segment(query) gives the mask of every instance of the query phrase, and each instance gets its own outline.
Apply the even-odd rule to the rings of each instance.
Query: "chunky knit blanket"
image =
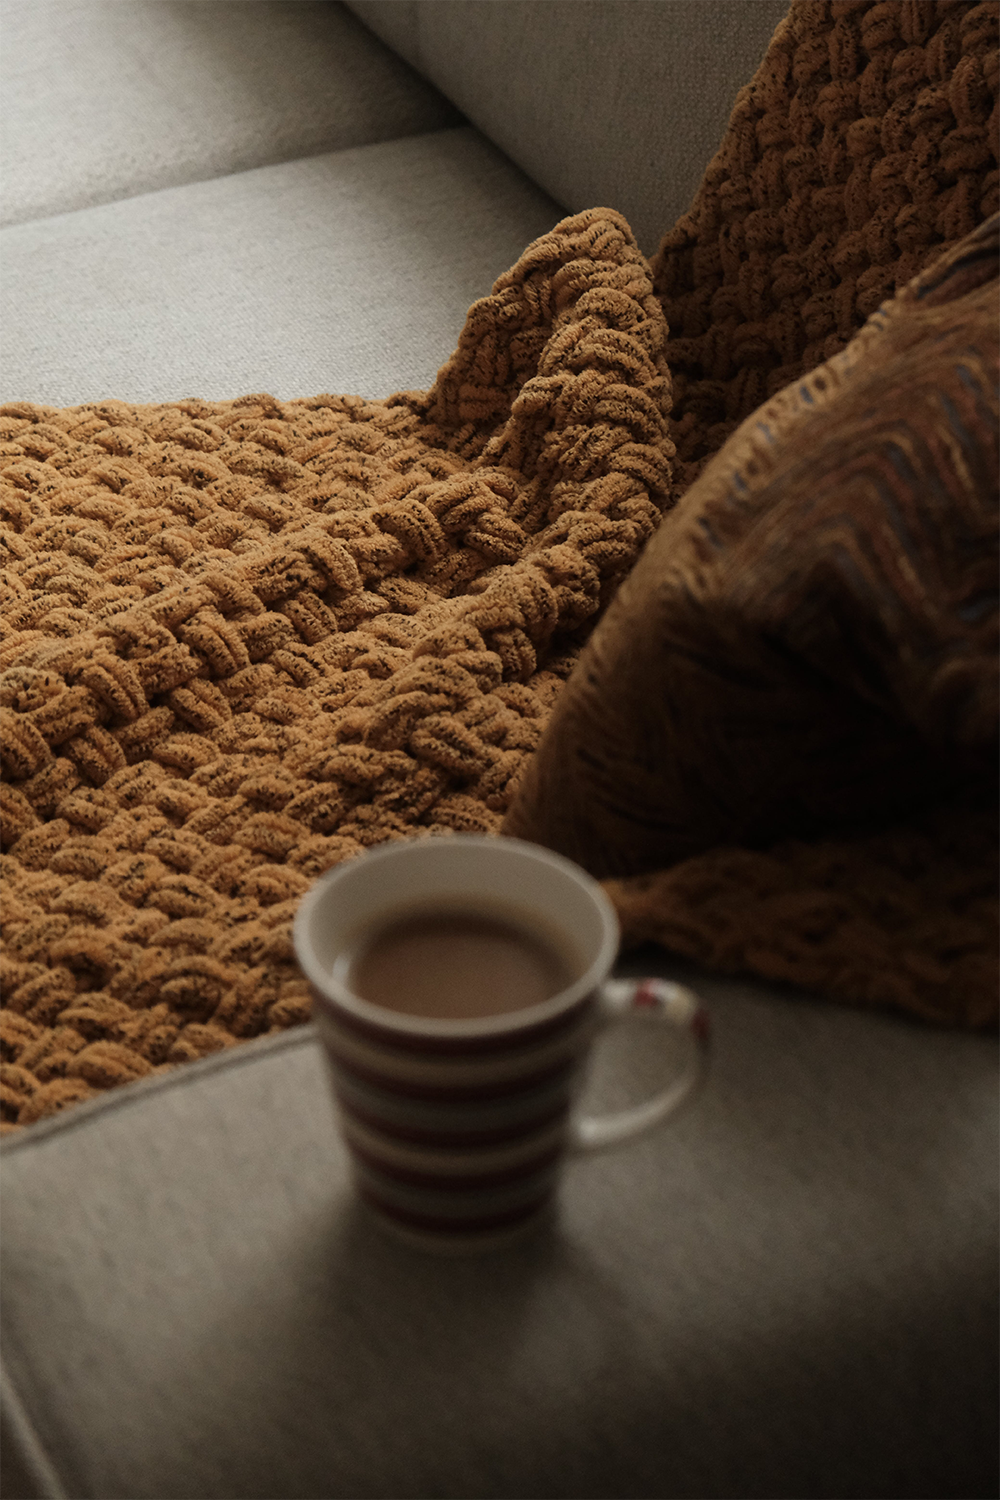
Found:
[[[532,247],[470,312],[456,351],[431,390],[374,402],[330,394],[283,404],[266,395],[142,408],[114,400],[67,410],[15,404],[0,410],[4,550],[2,685],[4,979],[2,1109],[7,1126],[27,1124],[110,1087],[307,1019],[309,997],[293,962],[289,930],[298,898],[321,871],[390,837],[496,830],[589,632],[668,510],[741,418],[768,394],[841,347],[883,297],[996,209],[996,5],[797,0],[737,110],[693,207],[649,267],[619,214],[599,209],[568,219]],[[671,886],[673,947],[684,952],[685,905],[696,927],[739,897],[731,850],[712,877]],[[756,927],[753,944],[727,956],[728,965],[768,974],[768,934]],[[853,999],[867,999],[858,949]],[[817,981],[786,962],[783,977]],[[889,1000],[915,1009],[906,986]]]

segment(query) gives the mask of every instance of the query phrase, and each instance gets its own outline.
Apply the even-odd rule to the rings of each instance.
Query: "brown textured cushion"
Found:
[[[603,877],[655,870],[727,845],[760,848],[791,836],[848,838],[890,826],[950,798],[972,799],[972,825],[983,819],[995,779],[997,736],[997,224],[995,217],[877,313],[844,352],[773,398],[743,424],[660,528],[594,634],[552,716],[503,829],[557,848]],[[995,986],[984,994],[947,997],[946,1009],[957,1016],[995,1007]],[[644,935],[653,935],[647,882]],[[970,790],[983,785],[982,805]]]

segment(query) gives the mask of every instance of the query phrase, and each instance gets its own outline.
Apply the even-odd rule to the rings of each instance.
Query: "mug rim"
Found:
[[[457,833],[449,836],[419,835],[386,842],[338,864],[322,874],[300,901],[293,923],[292,935],[295,960],[319,1000],[335,1013],[340,1010],[366,1023],[403,1034],[442,1038],[473,1038],[515,1033],[555,1019],[589,996],[609,973],[617,953],[620,931],[616,910],[602,887],[587,871],[564,856],[537,844],[503,835]],[[425,848],[430,844],[475,846],[495,852],[500,847],[549,866],[570,879],[591,898],[603,930],[599,950],[584,972],[557,994],[538,1004],[492,1016],[452,1019],[411,1015],[382,1007],[357,995],[318,964],[306,935],[308,923],[332,885],[350,877],[353,871],[368,861],[398,858],[412,848]]]

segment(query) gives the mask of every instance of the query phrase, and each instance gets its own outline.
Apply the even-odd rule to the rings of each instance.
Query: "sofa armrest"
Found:
[[[589,0],[585,5],[573,0],[383,0],[348,0],[359,18],[431,81],[561,205],[574,212],[598,205],[616,208],[627,217],[645,254],[653,253],[662,234],[687,207],[722,136],[738,89],[751,77],[787,7],[785,0]]]

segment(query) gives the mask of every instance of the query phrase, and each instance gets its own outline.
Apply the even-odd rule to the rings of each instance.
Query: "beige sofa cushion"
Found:
[[[0,224],[18,223],[283,161],[461,124],[459,112],[339,5],[306,0],[262,0],[236,5],[227,0],[172,3],[168,0],[4,0],[0,79],[3,160]]]
[[[355,13],[433,83],[558,202],[575,212],[600,204],[624,213],[644,253],[653,254],[662,233],[687,207],[724,132],[736,92],[752,74],[787,6],[786,0],[534,0],[431,0],[352,0]]]
[[[772,995],[764,988],[663,967],[698,988],[714,1017],[714,1061],[707,1087],[669,1129],[573,1166],[564,1185],[558,1229],[507,1254],[458,1261],[417,1254],[382,1236],[353,1203],[315,1035],[307,1028],[240,1047],[33,1126],[3,1146],[3,1408],[15,1431],[4,1449],[3,1496],[83,1500],[573,1500],[933,1496],[959,1500],[996,1493],[995,1057],[990,1040]],[[610,1058],[607,1088],[627,1086],[636,1053]],[[15,1487],[18,1456],[26,1460],[28,1487]]]
[[[266,391],[283,400],[318,391],[349,391],[376,399],[400,389],[429,387],[451,352],[468,308],[534,239],[555,225],[562,211],[476,130],[465,126],[280,163],[8,227],[0,231],[0,319],[4,333],[0,399],[61,406],[113,398],[144,403],[199,398],[224,399],[245,391]]]

